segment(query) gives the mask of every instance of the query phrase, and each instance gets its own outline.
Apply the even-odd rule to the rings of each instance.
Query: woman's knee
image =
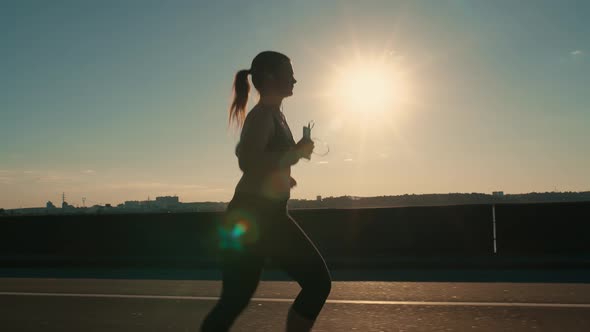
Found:
[[[330,277],[327,273],[326,277],[322,278],[319,283],[319,291],[322,296],[327,299],[331,291],[332,286],[332,282]]]
[[[323,299],[323,300],[327,299],[331,291],[332,284],[331,277],[327,269],[323,269],[321,272],[317,273],[314,279],[312,284],[310,285],[314,292],[319,297]]]

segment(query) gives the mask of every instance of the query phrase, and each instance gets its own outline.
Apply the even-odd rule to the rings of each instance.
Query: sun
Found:
[[[333,96],[338,100],[341,107],[355,111],[366,113],[380,112],[393,110],[400,91],[399,83],[393,66],[383,63],[359,62],[341,68],[335,78]]]

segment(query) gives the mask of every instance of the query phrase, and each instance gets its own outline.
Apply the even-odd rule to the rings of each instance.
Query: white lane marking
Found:
[[[465,302],[453,301],[449,302],[443,301],[383,301],[361,300],[327,300],[326,303],[343,304],[361,304],[384,305],[403,305],[426,306],[481,306],[504,307],[541,307],[564,308],[590,308],[590,304],[586,303],[540,303],[518,302]],[[137,295],[115,294],[89,294],[67,293],[42,293],[20,292],[0,292],[0,295],[35,296],[79,297],[112,298],[128,298],[151,299],[197,300],[217,301],[220,297],[200,296],[177,296],[155,295]],[[279,298],[252,298],[251,301],[258,302],[282,302],[291,303],[295,299]]]

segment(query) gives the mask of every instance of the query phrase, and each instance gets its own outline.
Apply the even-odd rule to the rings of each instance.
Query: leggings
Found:
[[[257,287],[266,258],[284,271],[301,286],[301,290],[291,307],[296,313],[311,320],[315,320],[323,306],[331,290],[331,277],[323,258],[310,239],[288,213],[285,200],[278,201],[248,194],[236,193],[229,204],[224,219],[224,227],[234,239],[234,243],[225,243],[221,250],[222,266],[222,291],[220,299],[201,325],[201,331],[228,331],[235,320],[248,304]],[[240,231],[232,232],[231,227],[241,223]]]

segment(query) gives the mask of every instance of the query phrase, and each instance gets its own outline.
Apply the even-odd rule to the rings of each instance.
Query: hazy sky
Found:
[[[301,136],[301,127],[310,120],[316,121],[313,136],[328,143],[331,152],[325,157],[313,156],[311,162],[301,161],[292,170],[299,184],[292,192],[292,198],[347,195],[368,196],[414,193],[479,192],[590,191],[590,23],[590,1],[257,1],[14,1],[0,3],[0,208],[43,206],[48,199],[59,205],[63,191],[70,203],[81,205],[81,197],[87,197],[86,205],[112,203],[178,194],[181,201],[228,201],[241,174],[233,151],[238,136],[227,129],[227,114],[233,77],[237,70],[249,68],[252,58],[262,50],[277,50],[291,57],[297,82],[293,96],[284,101],[284,112],[297,141]],[[375,79],[389,88],[386,98],[375,99],[362,84],[362,72],[369,67],[383,73]],[[253,106],[257,97],[253,93],[249,107]]]

